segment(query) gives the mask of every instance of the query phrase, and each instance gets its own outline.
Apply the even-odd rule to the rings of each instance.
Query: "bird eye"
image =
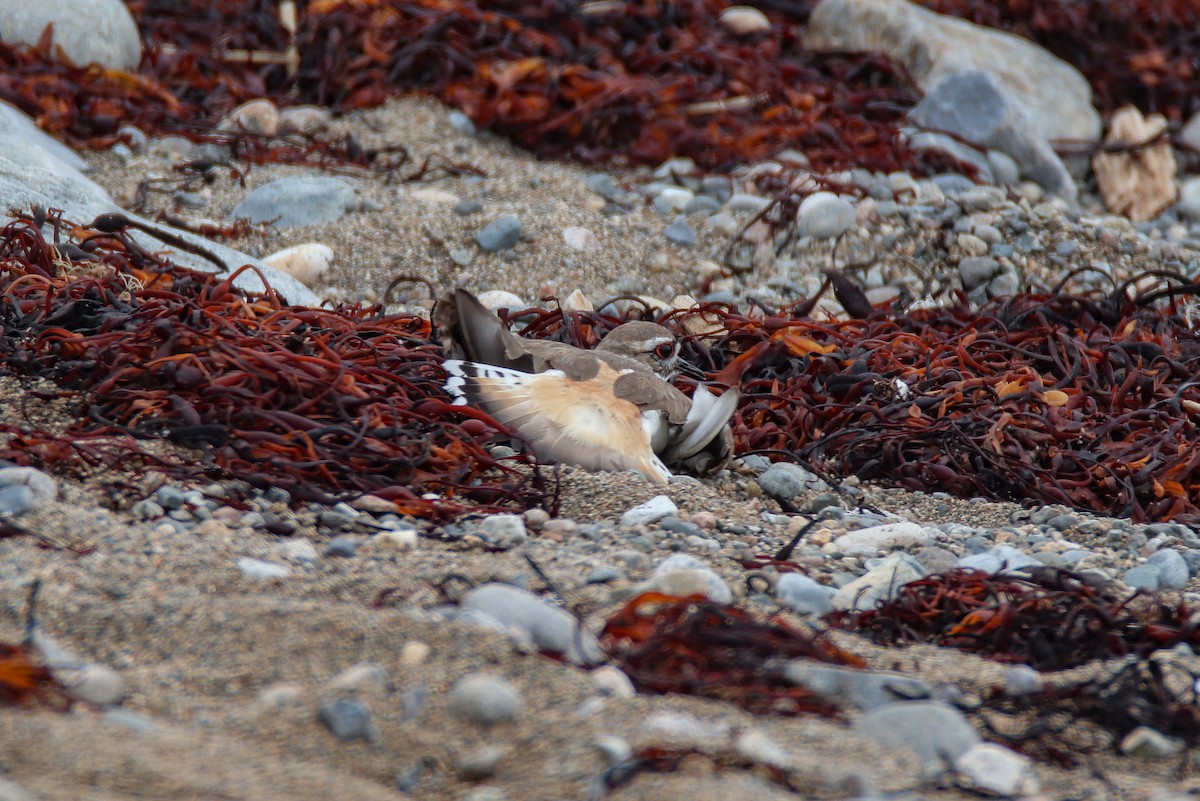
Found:
[[[665,342],[656,346],[654,350],[655,355],[659,358],[665,360],[670,358],[674,355],[675,349],[674,343],[669,342]]]

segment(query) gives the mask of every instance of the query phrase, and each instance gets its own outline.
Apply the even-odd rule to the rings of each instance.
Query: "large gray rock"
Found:
[[[1014,160],[1022,176],[1034,181],[1049,191],[1072,202],[1077,195],[1077,188],[1066,167],[1045,138],[1039,132],[1017,100],[1003,88],[994,74],[980,69],[968,69],[946,75],[928,88],[925,98],[910,111],[909,118],[923,128],[954,134],[978,146],[1003,152]],[[990,176],[985,154],[981,153],[982,166]],[[911,139],[915,146],[919,134]]]
[[[136,70],[141,58],[142,46],[137,27],[127,7],[119,0],[0,0],[0,40],[8,43],[33,45],[37,43],[48,25],[53,25],[53,41],[73,63],[81,66],[94,63],[110,68],[128,71]]]
[[[899,702],[927,698],[932,694],[929,685],[919,678],[895,672],[862,670],[821,665],[807,660],[792,660],[785,667],[783,673],[785,680],[813,692],[825,700],[840,705],[847,705],[864,710],[876,708]]]
[[[878,604],[895,598],[903,586],[926,576],[928,572],[914,557],[902,552],[893,552],[878,565],[863,575],[841,587],[833,596],[832,602],[834,609],[859,611],[874,609]]]
[[[804,44],[817,51],[880,51],[902,64],[922,89],[927,90],[946,75],[969,69],[981,69],[992,73],[1001,87],[1023,111],[1040,136],[1048,140],[1063,139],[1098,140],[1101,128],[1099,116],[1092,106],[1090,88],[1085,78],[1073,67],[1025,39],[930,11],[905,0],[821,0],[811,14]]]
[[[83,174],[73,153],[44,135],[30,124],[22,125],[18,118],[29,119],[11,107],[0,113],[3,120],[0,130],[0,211],[12,208],[26,210],[35,205],[48,209],[61,209],[67,219],[82,224],[90,222],[100,214],[122,211],[101,187]],[[154,225],[212,252],[234,270],[246,264],[257,266],[276,290],[291,303],[316,306],[321,300],[303,284],[243,253],[193,234],[155,223],[128,212],[123,212],[130,218]],[[138,232],[133,237],[142,245],[155,252],[161,252],[180,265],[207,271],[217,270],[212,263],[196,255],[175,249],[148,235]],[[262,282],[252,270],[241,274],[235,284],[241,289],[254,292],[263,290]]]
[[[934,701],[914,701],[893,703],[870,710],[852,725],[853,732],[886,747],[910,750],[920,757],[922,779],[934,779],[960,757],[982,740],[962,713],[950,706]]]
[[[90,172],[91,166],[67,146],[45,133],[27,116],[17,108],[4,101],[0,101],[0,139],[6,150],[16,139],[26,143],[23,147],[36,146],[58,160],[82,172]]]

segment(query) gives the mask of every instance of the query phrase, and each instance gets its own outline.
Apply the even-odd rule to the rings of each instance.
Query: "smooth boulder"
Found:
[[[0,40],[10,44],[37,45],[48,25],[53,25],[53,41],[71,62],[81,66],[96,63],[111,69],[134,71],[141,61],[142,45],[137,26],[128,8],[119,0],[0,0]]]

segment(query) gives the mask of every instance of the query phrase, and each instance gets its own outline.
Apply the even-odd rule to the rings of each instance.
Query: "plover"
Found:
[[[498,317],[463,289],[440,304],[436,316],[442,340],[452,358],[443,363],[449,376],[445,386],[458,404],[476,406],[519,433],[542,461],[568,463],[594,470],[636,470],[652,481],[664,484],[672,473],[667,465],[682,465],[700,474],[721,468],[732,455],[732,437],[728,424],[739,397],[733,389],[718,396],[701,386],[691,400],[669,382],[679,369],[679,344],[671,331],[654,323],[635,321],[617,327],[592,351],[552,341],[522,339],[505,328]]]

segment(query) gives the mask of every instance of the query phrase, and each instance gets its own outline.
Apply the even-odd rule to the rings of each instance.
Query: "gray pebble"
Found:
[[[678,508],[674,502],[667,496],[659,495],[644,503],[629,509],[621,515],[620,522],[621,527],[629,528],[640,525],[648,525],[668,516],[677,514]]]
[[[677,217],[673,222],[664,229],[663,233],[666,239],[673,244],[685,247],[689,247],[695,244],[696,240],[696,236],[695,232],[683,217]]]
[[[246,219],[253,223],[268,223],[279,228],[326,224],[335,221],[348,211],[357,208],[358,202],[353,188],[343,180],[327,176],[296,176],[276,180],[259,187],[246,196],[231,212],[232,219]]]
[[[450,693],[449,703],[450,709],[455,715],[469,721],[486,726],[514,720],[524,709],[523,700],[518,690],[504,678],[493,674],[475,673],[464,677],[456,682]]]
[[[476,127],[469,117],[461,111],[456,110],[449,113],[447,121],[451,128],[460,133],[466,135],[474,135],[476,132]]]
[[[511,514],[500,514],[486,517],[477,524],[476,531],[485,541],[492,545],[505,549],[510,548],[525,542],[528,538],[528,533],[524,521],[519,515]]]
[[[1183,589],[1187,584],[1190,577],[1190,572],[1188,564],[1182,554],[1173,549],[1164,549],[1153,554],[1147,559],[1146,566],[1155,568],[1159,574],[1159,587],[1163,589]]]
[[[867,711],[852,727],[855,733],[887,747],[909,750],[917,754],[921,761],[922,778],[931,779],[941,774],[956,759],[980,742],[980,737],[963,714],[950,706],[934,701],[918,701],[889,704]]]
[[[1043,565],[1039,560],[1010,545],[1000,545],[991,548],[987,551],[962,557],[958,561],[958,567],[969,568],[979,570],[992,574],[1002,571],[1009,572],[1031,567]]]
[[[248,578],[260,580],[281,579],[291,576],[292,572],[291,568],[285,565],[244,557],[238,559],[236,563],[241,572]]]
[[[464,597],[462,604],[464,609],[481,613],[501,625],[525,632],[537,649],[562,654],[575,664],[594,664],[602,660],[604,654],[594,636],[589,631],[580,628],[576,618],[561,608],[553,606],[525,590],[499,583],[487,583],[473,589]]]
[[[17,516],[34,507],[36,499],[34,492],[29,487],[22,484],[6,484],[0,486],[0,515]]]
[[[476,199],[468,199],[461,201],[454,206],[454,212],[461,216],[468,216],[482,211],[483,207],[483,203]]]
[[[928,698],[932,692],[930,686],[920,678],[892,672],[851,669],[821,665],[805,660],[789,661],[784,669],[784,677],[788,682],[807,689],[827,700],[840,705],[849,705],[862,710],[874,709],[904,701]]]
[[[1045,682],[1041,673],[1033,668],[1025,665],[1016,665],[1009,669],[1005,676],[1004,690],[1007,695],[1014,696],[1024,696],[1039,693],[1044,689]]]
[[[481,249],[488,252],[496,252],[510,249],[516,245],[520,238],[522,227],[520,220],[516,216],[506,214],[501,216],[480,230],[475,236],[475,240]]]
[[[459,779],[466,781],[479,781],[489,778],[494,775],[504,757],[507,755],[507,750],[499,746],[491,745],[485,745],[466,754],[456,763],[456,773]]]
[[[822,616],[832,611],[832,598],[837,589],[819,583],[801,573],[787,573],[779,577],[775,589],[775,599],[781,604],[802,615]]]
[[[961,259],[958,269],[960,279],[966,292],[970,292],[986,284],[1001,273],[1002,268],[998,261],[990,257],[974,256],[969,256]]]
[[[603,584],[623,580],[625,577],[621,571],[613,567],[603,565],[592,569],[585,579],[585,584],[591,585],[596,584]]]
[[[334,557],[350,558],[355,556],[359,547],[360,543],[359,539],[348,537],[336,537],[328,543],[323,552],[325,556]]]
[[[809,490],[827,489],[827,485],[816,475],[798,465],[788,462],[777,462],[772,465],[756,479],[761,489],[767,494],[778,498],[791,499]]]
[[[857,222],[856,208],[844,198],[829,192],[817,192],[808,197],[802,202],[797,215],[796,235],[802,238],[831,239],[840,236],[855,226]]]
[[[320,720],[341,743],[359,740],[370,742],[375,739],[376,734],[369,710],[359,700],[350,698],[336,700],[321,706],[318,713]]]
[[[1157,567],[1149,565],[1141,565],[1126,571],[1122,577],[1123,581],[1132,588],[1148,591],[1154,591],[1159,589],[1161,576]]]

